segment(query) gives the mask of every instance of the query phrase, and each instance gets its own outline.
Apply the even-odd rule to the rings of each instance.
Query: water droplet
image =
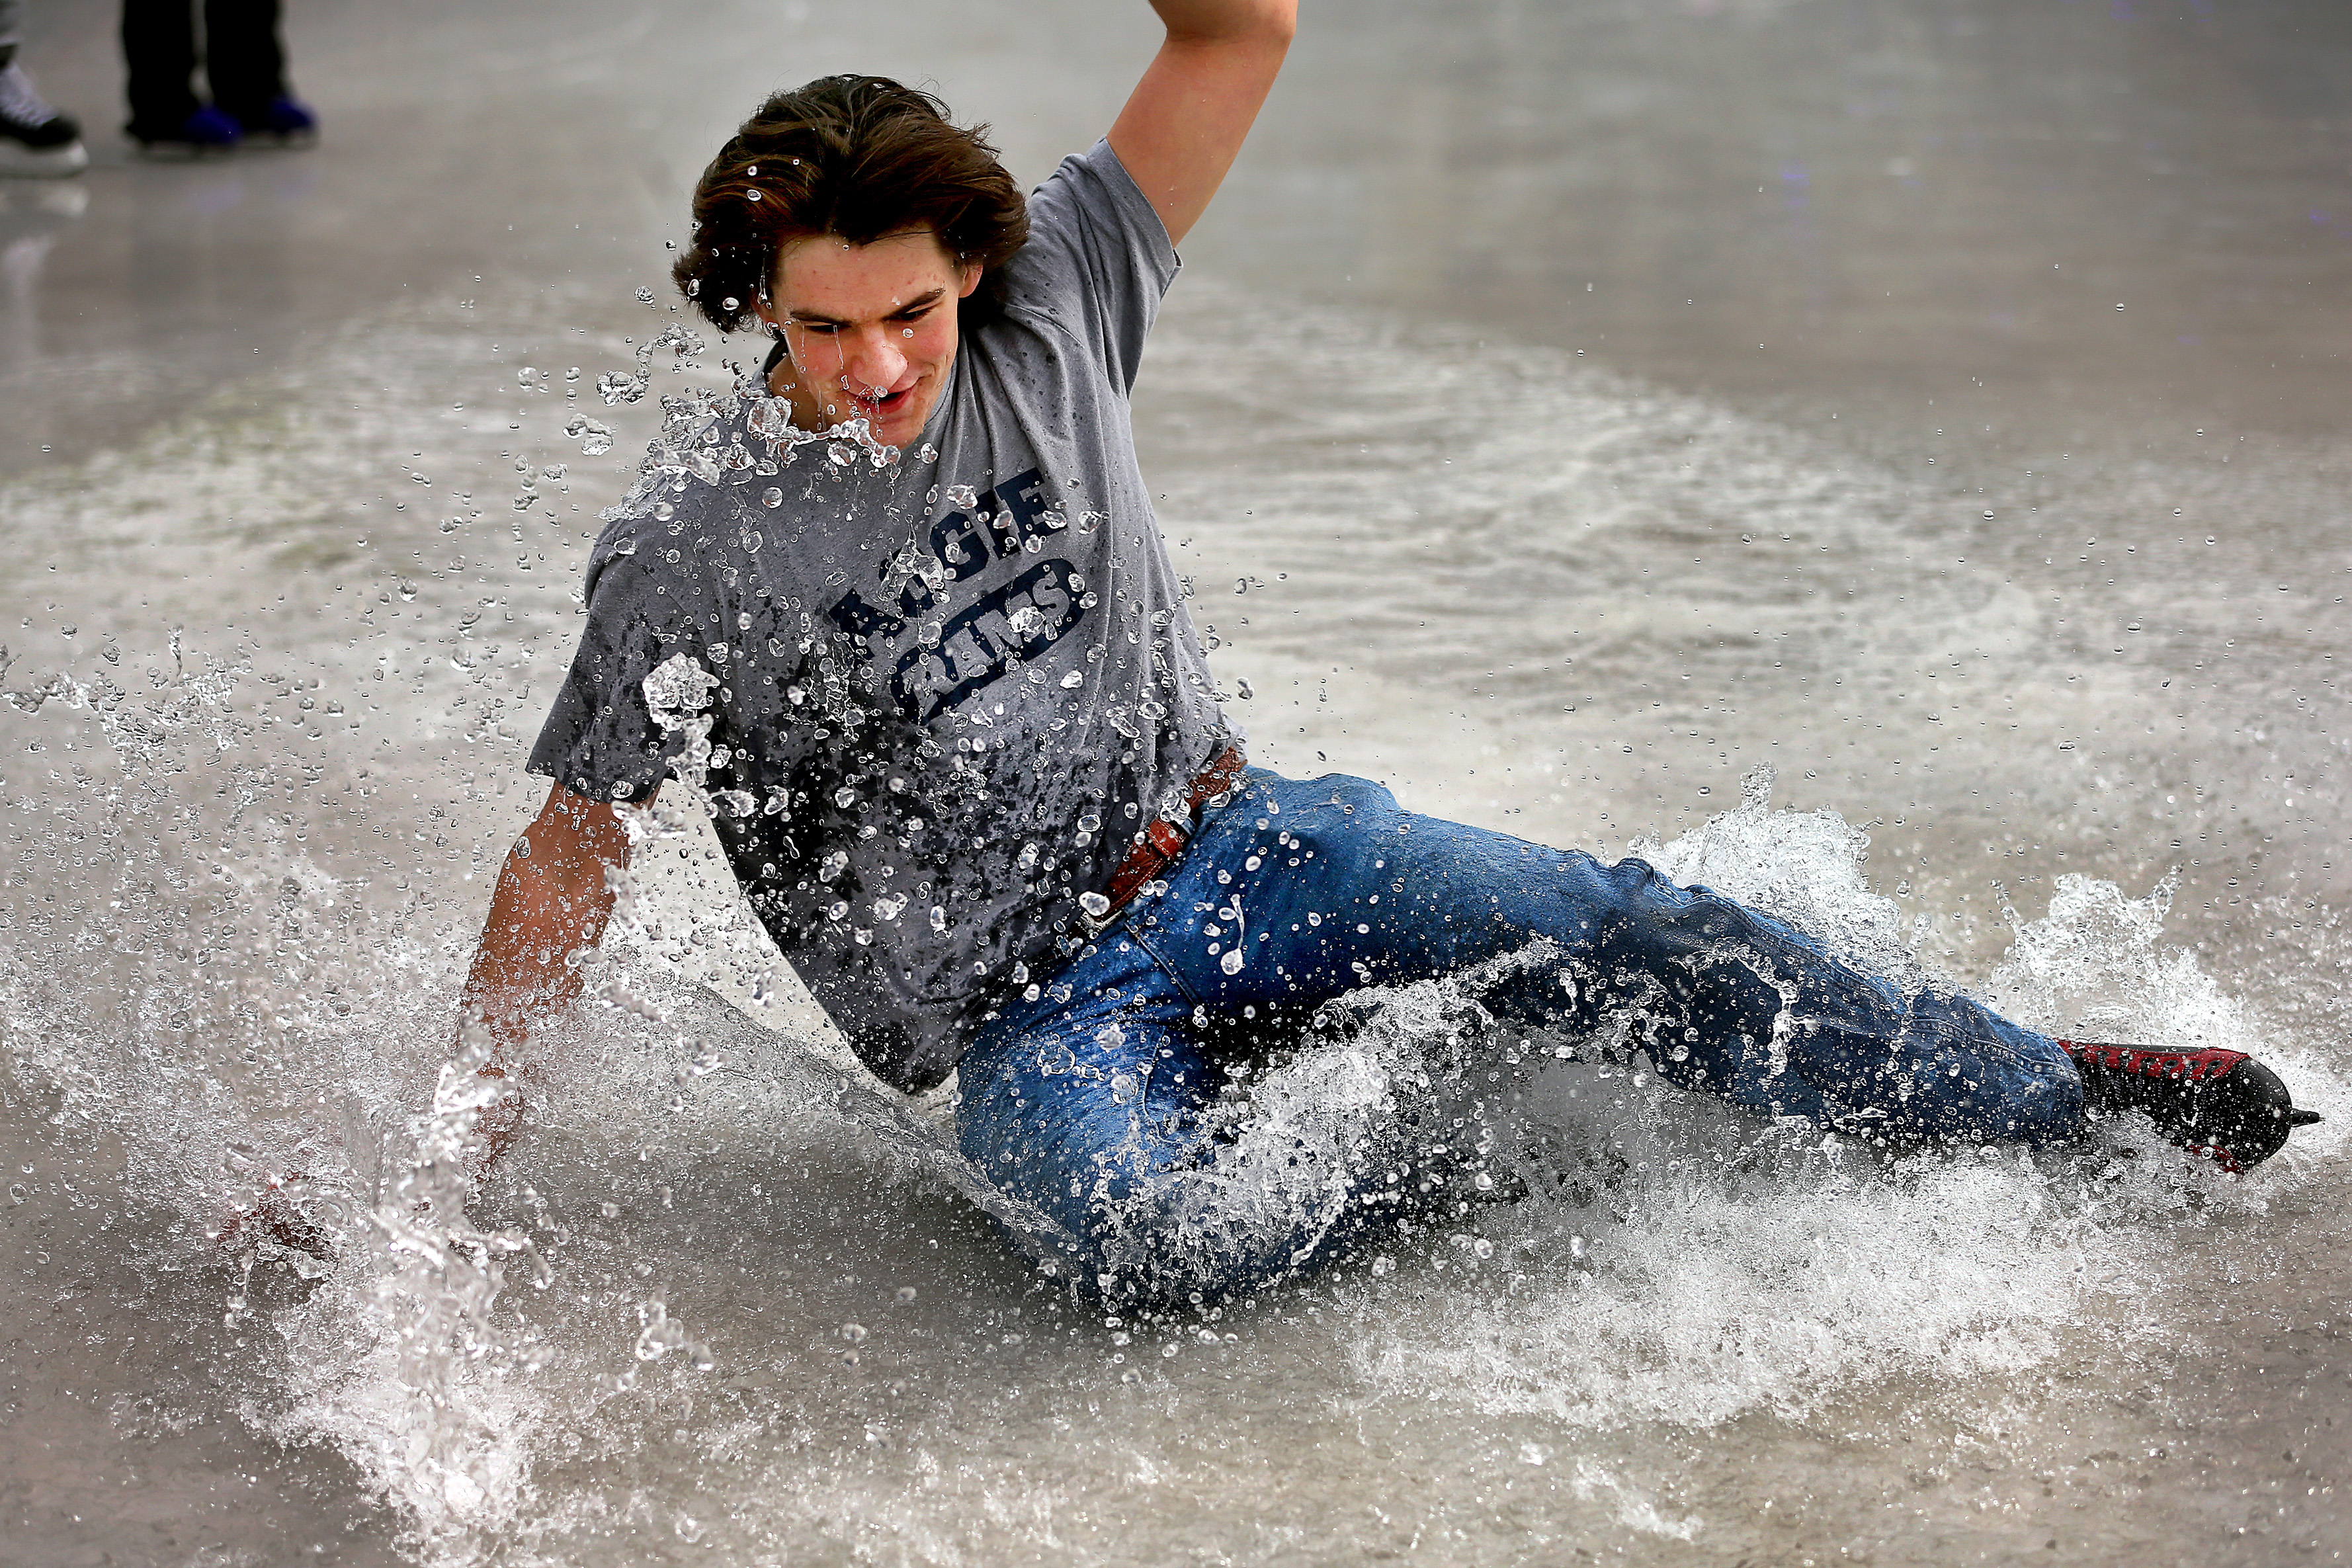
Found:
[[[900,1288],[896,1291],[897,1298],[901,1303],[916,1301],[919,1293],[916,1287],[905,1286]]]
[[[1087,891],[1078,894],[1080,905],[1089,918],[1100,919],[1109,912],[1110,902],[1108,896],[1098,891]]]
[[[1238,946],[1226,951],[1220,959],[1220,966],[1223,973],[1230,976],[1238,973],[1244,966],[1245,956]]]
[[[649,287],[640,286],[634,290],[635,296],[641,303],[649,305],[655,303],[656,297],[653,291]]]
[[[868,1336],[868,1331],[862,1325],[854,1322],[843,1323],[839,1332],[842,1338],[851,1344],[862,1343]]]
[[[761,497],[761,505],[772,509],[781,506],[784,497],[780,487],[770,486],[764,490]]]

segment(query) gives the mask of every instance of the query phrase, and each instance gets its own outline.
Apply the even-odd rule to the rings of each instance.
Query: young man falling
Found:
[[[1857,974],[1803,935],[1702,888],[1401,810],[1384,789],[1349,777],[1293,781],[1245,765],[1171,570],[1134,456],[1127,398],[1181,239],[1206,207],[1279,69],[1294,26],[1295,0],[1154,0],[1168,38],[1107,137],[1024,200],[979,134],[952,127],[934,99],[879,78],[833,77],[771,99],[714,160],[695,193],[693,241],[676,273],[692,304],[722,329],[761,324],[777,339],[760,381],[675,416],[591,559],[583,639],[529,765],[554,786],[503,869],[464,1002],[516,1068],[534,1030],[577,995],[572,953],[600,938],[628,840],[616,815],[682,772],[708,788],[718,832],[752,909],[875,1075],[908,1091],[959,1074],[958,1138],[981,1173],[1055,1220],[1085,1255],[1079,1273],[1119,1293],[1234,1289],[1312,1267],[1424,1185],[1396,1179],[1430,1157],[1412,1130],[1508,1077],[1473,1053],[1439,1083],[1378,1085],[1362,1135],[1278,1146],[1237,1136],[1213,1112],[1234,1063],[1265,1044],[1339,1026],[1347,991],[1459,976],[1511,1039],[1630,1040],[1670,1082],[1888,1142],[2071,1140],[2107,1109],[2145,1109],[2178,1140],[2238,1167],[2273,1154],[2301,1119],[2275,1075],[2240,1053],[2068,1045],[2011,1024],[1970,1001]],[[503,1146],[522,1102],[508,1100],[492,1141]]]

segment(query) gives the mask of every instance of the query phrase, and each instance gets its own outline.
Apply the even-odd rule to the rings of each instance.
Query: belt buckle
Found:
[[[1149,862],[1133,886],[1118,903],[1108,904],[1101,916],[1089,915],[1081,904],[1077,924],[1086,939],[1094,940],[1114,925],[1127,906],[1152,883],[1157,874],[1174,862],[1187,848],[1191,835],[1179,823],[1163,817],[1154,817],[1141,832],[1139,841],[1112,874],[1113,886],[1122,880],[1129,867],[1140,859]]]

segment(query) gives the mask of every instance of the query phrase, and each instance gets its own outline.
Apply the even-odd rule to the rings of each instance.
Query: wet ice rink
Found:
[[[0,184],[0,1020],[7,1365],[0,1382],[0,1556],[12,1563],[789,1563],[2334,1562],[2352,1547],[2352,1274],[2345,692],[2352,461],[2352,18],[2316,2],[1601,0],[1315,6],[1250,151],[1188,247],[1135,402],[1147,476],[1258,761],[1384,779],[1408,806],[1607,855],[1635,852],[2056,1031],[2256,1050],[2329,1120],[2243,1179],[2116,1130],[2095,1159],[1972,1152],[1903,1158],[1730,1114],[1629,1069],[1564,1063],[1534,1084],[1508,1145],[1529,1190],[1291,1290],[1167,1320],[1108,1322],[1005,1249],[929,1143],[947,1108],[866,1089],[735,907],[690,816],[651,855],[531,1129],[454,1243],[400,1224],[463,974],[497,862],[544,789],[520,768],[577,632],[580,566],[656,418],[594,390],[673,320],[664,253],[701,162],[768,88],[853,68],[929,81],[1032,182],[1104,130],[1156,37],[1143,5],[310,4],[289,19],[295,79],[326,125],[319,148],[172,166],[135,162],[116,136],[110,7],[42,0],[24,59],[90,131],[94,168],[72,184]],[[297,1168],[336,1259],[222,1254],[204,1235],[263,1169]],[[717,383],[756,344],[656,360],[656,392]],[[1423,998],[1395,998],[1392,1029],[1435,1028]]]

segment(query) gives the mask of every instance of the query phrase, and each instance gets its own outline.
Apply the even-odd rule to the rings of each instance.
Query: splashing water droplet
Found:
[[[782,506],[783,495],[780,487],[770,486],[764,490],[761,497],[761,505],[772,509]]]
[[[1223,953],[1220,959],[1220,966],[1223,973],[1230,975],[1237,974],[1244,965],[1244,956],[1240,946],[1234,946]]]
[[[1100,919],[1109,912],[1110,902],[1108,896],[1098,891],[1087,891],[1079,894],[1079,903],[1082,908],[1090,918]]]

